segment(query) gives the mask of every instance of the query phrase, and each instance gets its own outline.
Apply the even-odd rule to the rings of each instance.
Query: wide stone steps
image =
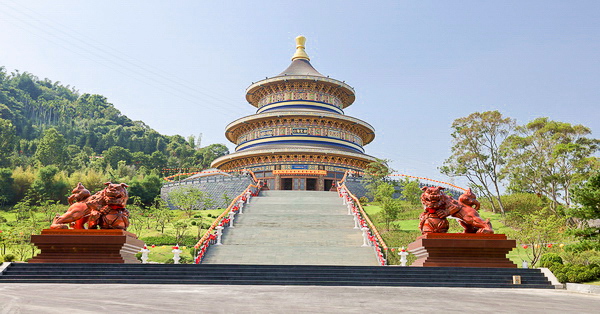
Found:
[[[354,228],[353,216],[349,215],[337,193],[317,191],[263,191],[260,197],[251,198],[251,203],[245,206],[242,214],[235,215],[234,228],[225,228],[222,239],[223,246],[210,246],[202,262],[206,264],[318,265],[353,265],[374,266],[378,264],[373,247],[363,247],[362,231]]]
[[[129,284],[209,284],[232,285],[307,285],[330,286],[396,286],[508,288],[554,288],[538,269],[477,268],[465,268],[352,266],[254,265],[162,265],[140,264],[38,264],[12,263],[0,277],[0,283],[49,283],[110,284],[118,283]],[[521,276],[521,285],[512,284],[513,275]]]

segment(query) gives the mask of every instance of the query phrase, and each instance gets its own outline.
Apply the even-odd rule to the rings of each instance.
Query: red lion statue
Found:
[[[458,201],[443,193],[444,187],[422,187],[421,201],[424,206],[424,211],[420,216],[420,222],[419,227],[422,233],[445,233],[449,230],[449,225],[446,217],[452,217],[457,219],[459,223],[464,229],[464,233],[493,233],[493,229],[489,220],[482,220],[477,211],[480,207],[480,204],[470,189],[460,196]]]
[[[72,194],[68,199],[70,206],[65,214],[55,217],[50,229],[68,229],[69,225],[75,229],[84,229],[87,222],[87,229],[121,229],[126,230],[129,225],[129,214],[125,207],[128,199],[128,194],[126,188],[128,185],[124,183],[116,184],[107,181],[105,188],[93,195],[80,183],[73,189]]]

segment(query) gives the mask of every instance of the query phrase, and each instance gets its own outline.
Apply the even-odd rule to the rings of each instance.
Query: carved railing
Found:
[[[339,195],[347,206],[350,214],[354,215],[355,219],[355,228],[360,228],[363,233],[363,246],[373,246],[379,263],[381,266],[385,266],[387,262],[385,255],[388,249],[387,245],[370,219],[364,210],[358,198],[353,194],[350,191],[346,186],[345,182],[349,172],[346,172],[343,177],[339,182],[337,187]]]
[[[225,227],[233,227],[235,216],[238,212],[242,214],[244,205],[249,203],[251,198],[258,195],[263,184],[263,181],[257,179],[252,171],[247,171],[251,175],[255,183],[251,184],[240,194],[233,199],[225,211],[218,216],[194,247],[198,253],[195,259],[195,263],[200,264],[209,246],[214,244],[219,245],[221,244],[221,240],[222,232]]]

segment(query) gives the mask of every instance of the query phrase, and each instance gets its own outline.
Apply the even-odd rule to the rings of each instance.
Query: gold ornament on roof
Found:
[[[310,59],[305,51],[305,45],[306,39],[304,36],[300,35],[301,36],[296,37],[296,47],[297,49],[295,53],[292,58],[292,61],[299,59],[302,59],[310,61]]]

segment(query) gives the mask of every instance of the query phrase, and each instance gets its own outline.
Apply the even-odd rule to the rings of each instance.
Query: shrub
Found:
[[[564,248],[565,251],[570,252],[574,252],[574,253],[593,250],[598,251],[600,251],[600,242],[596,241],[584,241],[586,240],[572,244],[566,245]]]
[[[566,264],[568,265],[553,264],[550,269],[554,274],[560,282],[570,282],[575,283],[586,282],[596,280],[600,277],[600,266],[595,264],[587,265],[580,265]]]
[[[181,241],[177,242],[176,236],[168,235],[163,235],[159,236],[144,237],[140,239],[149,245],[174,245],[178,244],[184,246],[194,246],[198,241],[196,237],[190,236],[183,236]]]
[[[369,200],[366,196],[362,196],[364,197],[359,198],[359,202],[363,205],[367,204],[369,201]]]
[[[544,267],[548,268],[554,264],[563,264],[563,260],[562,259],[558,254],[554,253],[547,253],[543,255],[542,255],[539,262],[540,262],[540,267]]]
[[[140,261],[142,261],[141,256],[143,255],[141,254],[143,253],[139,252],[135,254],[135,257]]]
[[[197,224],[197,222],[192,220],[191,223],[192,226],[196,226]]]
[[[16,259],[15,255],[9,253],[9,254],[4,255],[3,257],[3,261],[6,262],[12,262]]]

